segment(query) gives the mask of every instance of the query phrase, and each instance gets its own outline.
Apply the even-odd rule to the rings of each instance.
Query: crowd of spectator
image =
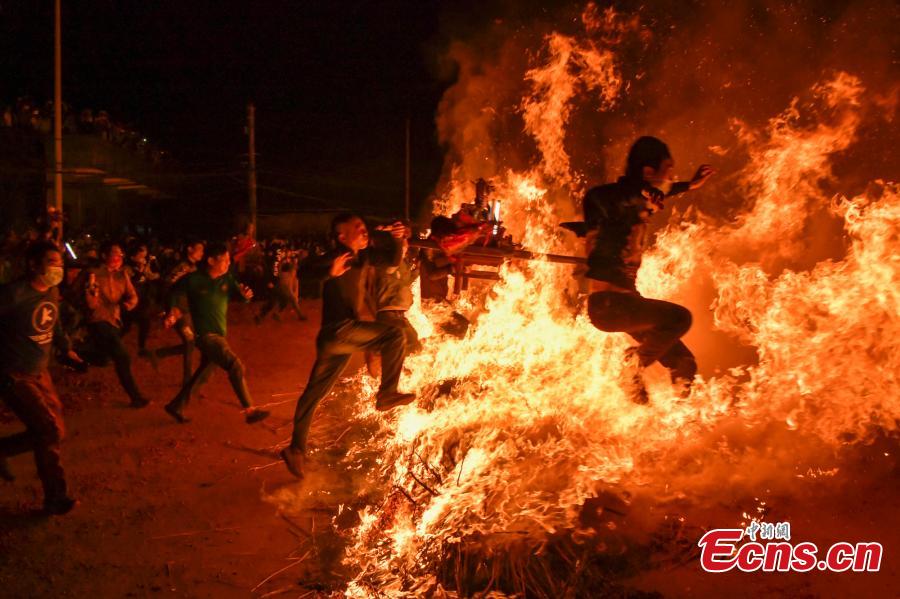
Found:
[[[132,408],[143,408],[150,404],[133,374],[133,352],[122,340],[136,330],[137,356],[149,360],[155,370],[161,358],[181,356],[183,389],[164,409],[181,423],[187,421],[182,412],[191,395],[208,379],[214,365],[227,371],[248,425],[264,420],[270,412],[254,406],[246,382],[243,364],[230,348],[225,337],[227,304],[232,295],[264,300],[261,308],[253,306],[257,324],[277,307],[276,315],[291,307],[300,321],[306,319],[299,306],[298,262],[325,251],[321,236],[256,241],[251,229],[224,244],[195,239],[164,241],[127,236],[119,239],[98,238],[84,231],[63,242],[53,224],[0,232],[0,402],[26,426],[26,431],[0,438],[0,481],[15,479],[6,458],[33,451],[44,492],[44,514],[66,514],[77,502],[70,496],[60,456],[64,429],[61,405],[48,370],[51,355],[59,365],[82,373],[111,363]],[[148,344],[152,328],[173,327],[181,342],[173,345]],[[200,366],[194,369],[195,348],[200,350]],[[240,255],[231,269],[231,256]]]
[[[331,245],[327,234],[310,234],[267,238],[254,240],[250,251],[235,261],[235,268],[241,280],[257,291],[257,295],[264,297],[267,285],[277,279],[282,265],[288,262],[296,264],[308,257],[321,255],[330,249]],[[62,247],[65,252],[67,267],[77,270],[87,265],[93,265],[99,258],[99,249],[106,241],[117,241],[126,252],[145,247],[146,253],[145,259],[154,273],[164,275],[183,260],[185,247],[196,241],[206,242],[196,237],[175,238],[163,240],[156,237],[144,238],[130,234],[115,238],[93,235],[88,232],[67,233],[68,239]],[[21,230],[10,229],[0,232],[0,284],[11,281],[22,275],[24,266],[21,258],[29,244],[37,240],[53,240],[54,230],[49,227],[34,226]],[[229,242],[233,249],[239,240],[236,236]]]
[[[95,111],[91,108],[75,109],[63,102],[63,135],[94,135],[140,155],[154,163],[158,163],[166,159],[166,152],[157,147],[132,126],[113,118],[104,110]],[[15,102],[4,106],[0,122],[1,127],[33,131],[43,135],[53,135],[54,106],[52,101],[41,104],[28,97],[20,97]]]

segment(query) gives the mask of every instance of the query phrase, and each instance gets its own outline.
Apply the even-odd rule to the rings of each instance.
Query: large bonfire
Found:
[[[749,494],[754,485],[778,486],[813,467],[841,444],[863,442],[879,431],[896,431],[900,412],[900,190],[895,183],[874,180],[864,194],[852,197],[824,192],[834,156],[854,144],[869,100],[862,81],[849,72],[830,73],[761,128],[733,121],[735,144],[748,158],[731,179],[745,197],[742,206],[722,217],[676,207],[645,258],[637,283],[642,295],[688,304],[696,314],[694,336],[716,335],[744,348],[744,361],[698,378],[689,397],[681,398],[661,368],[646,372],[652,402],[646,406],[630,404],[620,378],[629,338],[595,330],[578,301],[572,267],[538,261],[506,263],[496,284],[467,291],[451,306],[473,322],[464,338],[443,335],[436,324],[449,309],[414,307],[410,318],[424,339],[424,349],[407,360],[402,386],[419,392],[420,402],[384,416],[373,410],[375,382],[363,373],[342,384],[335,393],[356,398],[356,424],[372,432],[369,441],[355,444],[343,460],[349,468],[369,473],[357,489],[361,520],[351,533],[345,561],[356,574],[347,594],[358,597],[492,589],[552,596],[587,568],[584,555],[620,555],[679,525],[684,508]],[[557,225],[574,216],[574,200],[584,192],[583,175],[573,171],[565,142],[575,98],[591,98],[597,111],[613,111],[629,85],[614,52],[623,36],[642,34],[637,22],[589,5],[580,36],[550,33],[522,79],[526,92],[517,109],[536,151],[527,169],[496,167],[491,179],[504,208],[504,222],[514,239],[532,251],[566,253],[578,248]],[[435,210],[451,214],[473,191],[462,163],[454,166]],[[810,236],[830,234],[837,242],[830,258],[809,262]],[[543,559],[544,576],[528,564]],[[733,525],[754,514],[736,513]]]

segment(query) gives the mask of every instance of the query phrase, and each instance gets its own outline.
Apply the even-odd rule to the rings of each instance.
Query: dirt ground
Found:
[[[154,404],[142,410],[129,409],[110,366],[81,375],[69,372],[54,373],[66,411],[67,436],[63,455],[72,492],[81,502],[68,517],[46,518],[33,513],[42,497],[30,455],[9,461],[18,480],[0,485],[0,597],[317,597],[341,589],[340,542],[331,527],[339,492],[334,494],[333,505],[302,513],[285,514],[267,497],[280,488],[328,497],[328,475],[298,484],[277,460],[275,446],[288,440],[295,401],[311,366],[320,311],[316,302],[303,302],[310,321],[300,322],[286,312],[279,323],[271,320],[258,327],[252,324],[250,306],[231,306],[229,339],[247,366],[250,388],[258,404],[272,404],[273,416],[263,424],[245,425],[224,373],[218,372],[186,411],[192,422],[178,426],[160,409],[177,391],[180,378],[179,358],[163,359],[156,373],[147,360],[136,360],[136,380]],[[825,498],[818,487],[805,494],[804,501],[785,499],[781,504],[783,518],[791,520],[795,538],[820,542],[878,540],[885,546],[881,574],[704,574],[696,561],[647,573],[625,583],[628,587],[667,597],[762,596],[821,597],[843,596],[900,597],[900,531],[896,510],[900,489],[896,458],[881,446],[871,447],[853,459],[858,468]],[[325,401],[313,429],[313,441],[341,436],[348,427],[337,406]],[[733,522],[734,512],[724,507],[721,514],[708,514],[708,527]],[[151,338],[151,347],[176,343],[175,334],[157,329]],[[19,424],[8,418],[0,425],[0,435],[19,430]]]

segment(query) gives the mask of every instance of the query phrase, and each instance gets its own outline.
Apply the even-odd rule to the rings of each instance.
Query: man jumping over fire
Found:
[[[685,307],[669,302],[645,298],[636,290],[635,281],[646,244],[648,224],[652,214],[662,209],[664,199],[701,187],[714,172],[710,165],[701,165],[690,182],[673,182],[674,161],[666,144],[654,137],[645,136],[638,139],[632,146],[627,157],[626,172],[617,182],[596,187],[588,191],[583,202],[584,222],[563,225],[585,238],[588,258],[588,277],[592,281],[587,312],[594,326],[603,331],[628,333],[639,344],[629,351],[629,356],[636,359],[636,369],[629,375],[633,402],[644,404],[650,400],[642,378],[642,369],[658,361],[669,370],[673,382],[687,392],[697,371],[695,357],[680,339],[691,327],[692,315]]]
[[[290,472],[299,478],[303,476],[308,431],[317,405],[328,393],[353,353],[371,351],[380,352],[382,361],[381,385],[376,397],[376,409],[384,411],[411,403],[415,398],[415,394],[398,392],[398,385],[405,353],[405,334],[400,328],[381,322],[375,322],[376,310],[375,286],[376,266],[398,266],[402,258],[401,241],[407,234],[405,225],[398,222],[389,227],[391,247],[383,248],[370,247],[368,230],[362,218],[351,213],[336,216],[332,223],[332,233],[339,245],[335,250],[311,261],[304,271],[311,279],[324,280],[322,324],[316,342],[317,356],[304,392],[299,398],[294,417],[294,429],[290,445],[280,454]]]

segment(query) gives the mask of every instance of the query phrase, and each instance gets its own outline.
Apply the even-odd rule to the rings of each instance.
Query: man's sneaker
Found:
[[[80,374],[86,373],[89,367],[87,361],[82,361],[78,362],[64,355],[62,355],[57,357],[57,362],[67,370],[70,370]]]
[[[0,478],[8,482],[11,482],[15,480],[15,476],[10,469],[6,458],[0,458]]]
[[[178,423],[183,424],[189,422],[189,419],[183,416],[182,412],[173,405],[174,404],[169,403],[164,406],[164,410],[178,422]]]
[[[246,414],[245,418],[246,424],[253,424],[262,421],[270,415],[269,411],[258,409],[254,409]]]
[[[645,405],[649,403],[650,398],[644,382],[641,371],[638,370],[626,375],[625,380],[626,392],[633,403],[641,405]]]
[[[630,398],[633,403],[641,405],[645,405],[649,403],[650,398],[646,388],[642,380],[634,385],[630,393]]]
[[[137,397],[132,399],[130,403],[130,407],[138,409],[143,408],[147,406],[151,403],[148,399],[142,396]]]
[[[677,393],[680,399],[685,400],[689,398],[691,394],[693,381],[682,378],[677,378],[673,380],[673,386]]]
[[[64,515],[68,513],[76,506],[78,502],[70,497],[64,496],[64,497],[45,500],[43,510],[46,515]]]
[[[621,376],[622,384],[625,388],[627,394],[633,403],[641,405],[646,405],[650,400],[643,378],[643,369],[641,366],[637,347],[630,347],[625,352],[625,358],[626,364]]]
[[[378,393],[376,400],[376,409],[380,411],[386,411],[394,408],[412,403],[416,398],[415,394],[411,393],[403,393],[396,391],[383,394]]]
[[[287,447],[281,451],[279,455],[286,465],[291,474],[298,478],[303,478],[304,474],[303,470],[304,468],[305,458],[304,454],[295,450],[290,447]]]

